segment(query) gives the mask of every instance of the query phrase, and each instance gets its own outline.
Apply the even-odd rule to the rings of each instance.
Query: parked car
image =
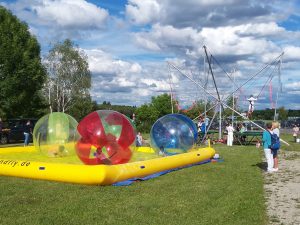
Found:
[[[13,142],[20,142],[24,141],[24,132],[25,126],[28,120],[31,121],[32,130],[37,121],[37,119],[31,118],[25,118],[23,119],[9,119],[5,121],[3,121],[3,125],[0,141],[1,144],[5,144]],[[32,136],[30,139],[31,139],[32,142]]]

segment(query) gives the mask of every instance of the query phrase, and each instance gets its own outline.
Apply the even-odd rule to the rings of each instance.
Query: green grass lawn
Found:
[[[117,187],[113,186],[88,186],[8,177],[0,176],[0,224],[21,224],[40,225],[95,224],[126,224],[130,225],[141,224],[160,224],[165,225],[188,224],[207,224],[234,225],[249,224],[262,225],[267,223],[267,218],[265,210],[265,202],[262,171],[260,167],[261,163],[262,151],[252,146],[236,146],[229,148],[220,144],[214,146],[225,162],[211,163],[192,167],[173,172],[151,180],[135,183],[130,186]]]
[[[295,143],[294,140],[293,136],[290,134],[281,134],[280,137],[282,139],[285,141],[286,141],[291,145],[289,146],[284,145],[286,144],[282,144],[282,146],[283,150],[292,151],[300,151],[300,143]]]

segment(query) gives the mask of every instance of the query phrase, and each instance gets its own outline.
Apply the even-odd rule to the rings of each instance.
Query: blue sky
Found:
[[[242,108],[247,108],[247,96],[253,95],[259,97],[255,105],[259,108],[269,108],[275,104],[278,95],[278,106],[295,109],[300,109],[299,95],[300,91],[300,5],[299,1],[271,0],[267,1],[245,0],[130,0],[93,0],[88,1],[80,0],[26,0],[6,1],[0,0],[0,4],[9,9],[19,18],[30,26],[30,32],[36,36],[42,48],[42,57],[46,56],[52,45],[67,38],[73,40],[88,57],[90,69],[92,73],[92,98],[98,102],[109,101],[113,104],[138,105],[150,102],[152,96],[170,92],[171,87],[174,95],[184,107],[190,105],[197,99],[203,99],[207,96],[199,86],[203,85],[207,80],[207,90],[212,95],[209,99],[216,97],[211,77],[207,76],[207,68],[204,64],[205,55],[203,49],[204,44],[217,61],[213,63],[214,73],[222,98],[226,98],[234,88],[240,85],[283,52],[283,56],[279,62],[259,74],[235,94],[239,97],[238,105]],[[196,82],[191,81],[171,66],[169,68],[168,61]],[[279,75],[283,91],[279,92]],[[235,87],[230,77],[234,78]],[[279,64],[281,69],[279,74],[278,69]]]

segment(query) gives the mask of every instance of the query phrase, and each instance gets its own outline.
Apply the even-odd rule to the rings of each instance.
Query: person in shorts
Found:
[[[273,157],[274,161],[274,164],[273,171],[278,171],[278,153],[279,149],[275,150],[272,150]],[[280,136],[279,123],[277,121],[273,121],[275,122],[272,122],[272,128],[273,134],[276,134],[279,138]]]

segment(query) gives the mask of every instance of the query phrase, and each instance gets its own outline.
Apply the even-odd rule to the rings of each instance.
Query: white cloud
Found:
[[[152,50],[162,50],[171,46],[177,46],[178,48],[182,48],[186,49],[187,47],[191,47],[200,41],[199,38],[201,38],[198,32],[190,27],[179,29],[172,26],[163,26],[159,24],[155,24],[150,32],[141,32],[136,34],[135,37],[138,44],[147,49]]]
[[[142,71],[142,67],[137,63],[133,63],[131,66],[129,71],[133,73],[140,73]]]
[[[146,36],[140,33],[135,35],[135,39],[136,43],[146,49],[153,51],[157,51],[161,50],[161,49],[158,44],[158,43],[155,42],[155,40],[152,40],[147,37],[144,37]]]
[[[228,5],[233,3],[237,1],[233,0],[190,0],[187,2],[194,2],[194,4],[197,3],[200,5]]]
[[[149,102],[150,98],[148,97],[151,96],[153,93],[153,91],[149,89],[145,89],[141,91],[140,89],[133,89],[132,96],[138,96],[138,98],[135,98],[136,103],[139,105]],[[132,100],[130,99],[129,99],[130,101]]]
[[[270,63],[275,60],[279,60],[278,56],[279,57],[282,53],[283,51],[282,49],[278,49],[278,51],[273,51],[275,52],[269,51],[271,52],[265,52],[261,57],[262,62],[265,63]]]
[[[289,45],[291,46],[287,46],[283,48],[284,52],[284,60],[299,61],[300,59],[300,47],[293,46]]]
[[[92,87],[91,94],[94,100],[97,100],[98,102],[109,101],[117,104],[140,105],[150,101],[152,96],[155,96],[164,93],[169,93],[170,89],[170,84],[168,78],[167,67],[164,62],[148,62],[143,65],[139,63],[122,60],[100,49],[91,49],[87,50],[84,50],[88,57],[89,66],[92,73]]]
[[[114,58],[113,56],[108,53],[107,53],[100,49],[93,49],[89,50],[83,50],[87,53],[90,70],[94,73],[108,74],[112,74],[118,76],[123,76],[127,74],[136,74],[141,72],[142,68],[139,64],[134,62],[132,63],[118,59]]]
[[[278,49],[274,43],[266,39],[253,36],[238,36],[239,31],[248,26],[248,24],[244,25],[238,26],[232,26],[220,27],[215,29],[211,28],[204,28],[201,33],[205,40],[206,45],[211,46],[217,54],[243,55],[247,55],[262,54],[266,52],[273,51]]]
[[[148,64],[147,69],[143,69],[143,66],[138,63],[121,60],[110,54],[100,49],[91,49],[89,50],[84,50],[88,57],[89,66],[92,73],[92,89],[91,93],[92,97],[100,102],[105,100],[112,101],[118,104],[122,102],[132,105],[134,103],[139,105],[149,101],[151,97],[165,91],[169,90],[169,83],[159,74],[157,64],[153,65]]]
[[[255,65],[256,66],[252,61],[244,60],[239,60],[235,63],[239,66],[244,67],[252,67],[252,69]]]
[[[284,48],[280,48],[280,51],[282,52],[273,52],[265,53],[262,57],[263,62],[269,62],[275,58],[279,56],[279,54],[283,52],[283,58],[282,58],[284,63],[289,62],[297,61],[297,63],[300,59],[300,47],[289,45],[287,46],[282,47]]]
[[[296,82],[294,82],[286,84],[285,86],[286,88],[297,89],[300,91],[300,81]]]
[[[134,87],[136,83],[132,81],[130,81],[125,77],[117,77],[113,80],[120,85],[122,87]]]
[[[265,2],[249,0],[184,0],[186,1],[178,0],[129,0],[127,4],[125,13],[127,18],[136,25],[143,25],[155,23],[159,23],[165,25],[171,25],[175,27],[182,27],[191,26],[197,28],[205,26],[215,27],[217,26],[236,25],[246,23],[249,21],[254,21],[258,23],[272,21],[276,18],[286,18],[292,10],[294,6],[294,2],[281,2],[277,1],[275,5],[273,1],[265,1]]]
[[[203,53],[203,45],[205,45],[212,49],[214,54],[219,55],[244,55],[263,54],[270,51],[272,52],[280,50],[274,43],[261,37],[239,35],[240,30],[243,32],[249,28],[249,24],[237,26],[230,26],[214,28],[204,28],[200,30],[197,30],[190,27],[182,28],[176,28],[170,25],[166,26],[155,24],[149,32],[140,32],[135,35],[137,43],[141,46],[150,50],[162,50],[160,51],[170,50],[176,53],[181,53],[181,55],[189,55],[195,57],[200,57]],[[151,43],[151,47],[146,43]]]
[[[137,25],[142,25],[158,20],[159,18],[163,13],[159,4],[156,0],[129,0],[128,5],[126,5],[126,12],[127,16],[131,22]]]
[[[146,78],[141,78],[140,82],[145,84],[149,86],[150,88],[151,86],[151,89],[158,91],[164,91],[168,92],[170,89],[170,84],[168,80],[164,79],[159,79],[161,80],[156,79]]]
[[[108,15],[107,11],[93,4],[87,2],[83,0],[44,0],[42,1],[38,1],[38,4],[31,6],[35,13],[37,14],[38,18],[49,23],[54,23],[61,27],[70,28],[77,28],[86,29],[95,28],[99,28],[103,27]]]
[[[30,30],[38,39],[42,46],[42,51],[49,48],[49,43],[55,43],[63,40],[69,38],[76,42],[84,39],[85,41],[97,32],[102,32],[110,28],[106,25],[113,18],[109,15],[108,11],[94,4],[84,0],[19,0],[10,2],[4,5],[14,13],[19,19],[28,23]]]
[[[277,35],[281,33],[281,32],[285,32],[285,30],[283,27],[279,27],[275,22],[271,22],[267,23],[250,23],[238,26],[237,27],[237,31],[238,35],[257,36],[262,36]]]

